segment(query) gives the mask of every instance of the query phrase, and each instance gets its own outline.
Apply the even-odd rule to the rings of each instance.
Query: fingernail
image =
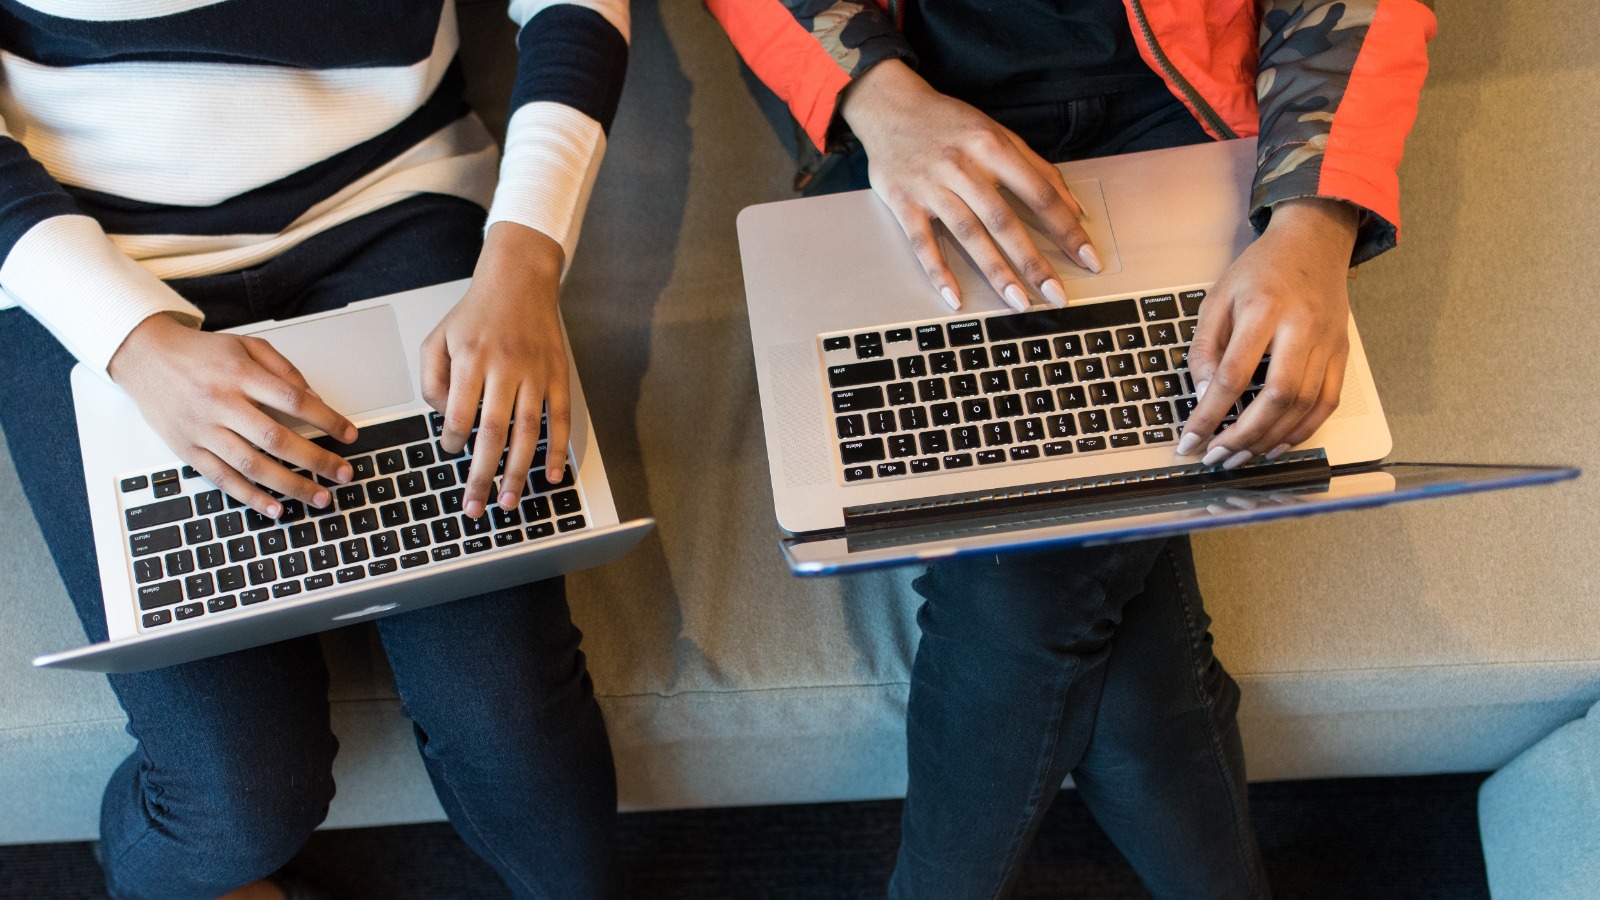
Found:
[[[1093,273],[1097,274],[1101,272],[1102,266],[1100,261],[1091,244],[1085,243],[1079,250],[1079,257],[1087,268]]]
[[[508,491],[500,495],[499,500],[500,505],[505,509],[509,510],[515,507],[517,503],[517,495]]]
[[[1182,436],[1176,448],[1177,455],[1182,456],[1191,456],[1200,444],[1202,439],[1198,433],[1186,432]]]
[[[1199,382],[1196,386],[1196,391],[1195,398],[1197,403],[1203,399],[1205,393],[1209,386],[1209,380]]]
[[[1254,455],[1250,450],[1243,450],[1234,454],[1223,463],[1223,468],[1229,470],[1236,469],[1252,459]]]
[[[1052,278],[1043,282],[1041,286],[1041,292],[1049,302],[1058,307],[1063,307],[1067,305],[1068,300],[1061,282],[1056,279]]]
[[[331,501],[331,494],[326,491],[319,491],[313,495],[311,502],[313,506],[320,509],[328,506]]]
[[[466,502],[464,506],[464,513],[471,518],[478,518],[484,513],[483,503],[475,499]]]
[[[266,516],[271,519],[276,519],[280,517],[283,511],[281,505],[277,504],[272,504],[267,509]]]
[[[1215,446],[1208,451],[1202,459],[1202,464],[1209,466],[1214,466],[1220,463],[1234,452],[1224,446]]]
[[[956,293],[949,287],[945,287],[940,291],[943,298],[952,310],[960,310],[960,300]]]
[[[1028,307],[1028,301],[1022,290],[1015,284],[1007,285],[1003,293],[1004,299],[1010,306],[1018,311],[1025,311]]]
[[[335,479],[342,484],[348,483],[353,478],[353,470],[351,466],[346,465],[341,467],[336,471]]]
[[[1276,460],[1291,448],[1288,443],[1281,443],[1264,455],[1267,460]]]

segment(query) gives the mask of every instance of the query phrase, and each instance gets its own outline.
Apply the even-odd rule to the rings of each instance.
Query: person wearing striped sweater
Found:
[[[276,422],[282,413],[348,441],[355,432],[266,341],[215,333],[228,326],[319,311],[360,299],[471,276],[470,290],[422,346],[424,397],[445,414],[445,448],[459,450],[482,403],[478,459],[492,461],[507,447],[506,484],[518,481],[532,465],[543,411],[549,412],[548,472],[560,475],[567,432],[567,362],[556,302],[620,95],[630,34],[627,0],[510,0],[520,56],[503,154],[464,101],[455,0],[272,0],[0,0],[0,290],[0,418],[32,509],[90,639],[104,640],[105,628],[67,378],[75,362],[118,383],[177,454],[229,494],[274,518],[283,496],[326,507],[330,489],[283,466],[281,459],[334,483],[351,479],[350,465]],[[559,579],[386,619],[377,626],[441,805],[464,838],[520,896],[612,897],[615,788],[609,746]],[[106,787],[100,849],[115,898],[275,897],[288,894],[276,874],[325,816],[333,791],[326,666],[314,636],[148,673],[110,676],[137,745]],[[474,517],[518,498],[494,495],[493,465],[472,467],[463,511]]]

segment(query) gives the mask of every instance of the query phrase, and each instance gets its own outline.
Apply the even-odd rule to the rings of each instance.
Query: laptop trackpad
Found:
[[[386,304],[255,332],[288,358],[332,408],[353,419],[368,411],[413,401],[414,388],[393,307]]]
[[[1122,272],[1122,262],[1100,181],[1093,178],[1069,181],[1069,189],[1084,211],[1083,226],[1088,233],[1102,263],[1101,276]],[[1026,206],[1007,195],[1010,203],[1036,247],[1063,279],[1089,278],[1096,276],[1069,259],[1045,234],[1038,219]],[[947,232],[940,230],[939,238],[962,294],[994,293],[992,288],[964,250]],[[1036,289],[1028,291],[1036,302],[1040,301]]]

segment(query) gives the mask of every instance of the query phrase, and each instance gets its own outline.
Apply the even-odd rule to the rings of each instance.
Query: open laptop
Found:
[[[175,457],[118,387],[80,366],[72,372],[72,385],[109,636],[109,641],[40,657],[34,665],[111,672],[131,672],[179,663],[390,615],[603,564],[631,550],[654,523],[648,519],[619,522],[575,367],[569,371],[571,395],[570,463],[559,482],[545,480],[542,443],[517,510],[503,511],[494,503],[481,519],[467,519],[460,510],[470,452],[448,455],[438,441],[442,420],[422,399],[419,374],[421,342],[464,293],[469,282],[464,280],[350,304],[345,308],[290,320],[261,322],[230,331],[264,338],[297,366],[320,396],[359,427],[358,441],[345,446],[302,426],[301,431],[350,461],[356,473],[350,484],[331,486],[336,501],[321,511],[287,499],[282,518],[271,521],[232,500]]]
[[[800,574],[825,574],[973,553],[1137,539],[1294,515],[1573,477],[1576,470],[1538,467],[1381,467],[1393,443],[1354,322],[1349,323],[1350,354],[1339,409],[1309,440],[1272,462],[1258,460],[1231,472],[1175,455],[1176,442],[1195,399],[1186,354],[1206,292],[1252,239],[1246,208],[1256,164],[1254,140],[1246,139],[1082,161],[1060,166],[1104,265],[1099,275],[1074,266],[1034,228],[1033,237],[1062,277],[1070,303],[1057,309],[1035,296],[1026,313],[1008,308],[952,241],[944,249],[961,286],[963,309],[948,315],[888,210],[868,191],[765,204],[743,210],[738,226],[775,505],[790,568]],[[1257,392],[1247,390],[1230,423]]]

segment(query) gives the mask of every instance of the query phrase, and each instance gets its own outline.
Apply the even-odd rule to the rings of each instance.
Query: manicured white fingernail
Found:
[[[1243,450],[1234,454],[1223,463],[1223,468],[1230,470],[1236,469],[1252,459],[1254,455],[1250,450]]]
[[[1276,460],[1291,448],[1289,443],[1281,443],[1264,455],[1267,460]]]
[[[950,287],[945,287],[940,291],[943,298],[952,310],[960,310],[960,301],[958,296]]]
[[[1217,465],[1234,453],[1227,447],[1218,445],[1212,448],[1202,457],[1202,463],[1207,466],[1213,466]]]
[[[1091,272],[1097,274],[1102,271],[1102,265],[1091,244],[1086,243],[1081,246],[1078,254],[1080,259]]]
[[[1202,440],[1201,435],[1190,432],[1185,432],[1182,436],[1176,448],[1177,455],[1182,456],[1191,456],[1198,447]]]
[[[1029,305],[1027,298],[1021,289],[1015,284],[1007,285],[1003,293],[1004,299],[1010,306],[1018,311],[1025,311]]]
[[[1195,398],[1197,403],[1202,400],[1209,386],[1209,380],[1199,382],[1196,386],[1196,391]]]
[[[1068,300],[1061,282],[1054,278],[1044,280],[1040,288],[1041,292],[1048,301],[1059,308],[1067,305]]]

